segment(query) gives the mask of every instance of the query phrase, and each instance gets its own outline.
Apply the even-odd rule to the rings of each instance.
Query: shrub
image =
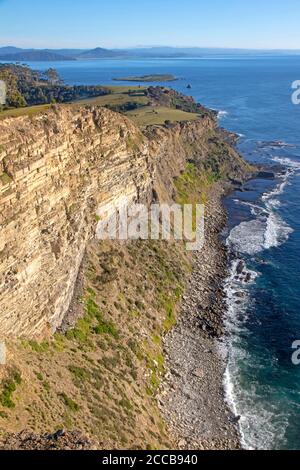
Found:
[[[74,412],[78,412],[80,408],[80,406],[73,400],[64,393],[62,393],[61,392],[60,397],[64,403],[70,410]]]

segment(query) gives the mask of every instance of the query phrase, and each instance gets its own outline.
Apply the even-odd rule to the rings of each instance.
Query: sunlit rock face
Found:
[[[78,273],[87,243],[95,235],[98,211],[106,207],[108,214],[125,201],[150,203],[154,193],[156,199],[167,200],[172,198],[174,177],[180,174],[192,152],[189,142],[195,142],[194,153],[205,160],[207,153],[204,134],[217,125],[210,117],[191,123],[177,124],[170,129],[164,127],[148,129],[144,134],[127,118],[103,108],[86,107],[56,106],[45,113],[31,117],[10,118],[0,121],[0,338],[10,335],[15,336],[38,337],[47,335],[58,327],[69,307]]]

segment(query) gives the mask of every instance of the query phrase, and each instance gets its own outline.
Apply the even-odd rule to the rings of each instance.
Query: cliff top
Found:
[[[125,115],[140,127],[146,127],[150,125],[169,125],[178,122],[186,122],[193,121],[208,116],[214,118],[214,113],[195,102],[192,98],[179,93],[174,90],[164,87],[126,87],[118,86],[116,87],[106,87],[105,92],[99,96],[77,100],[67,104],[77,107],[80,106],[100,106]],[[46,111],[50,109],[53,104],[38,105],[8,109],[0,112],[0,120],[23,116],[27,116],[31,117]]]

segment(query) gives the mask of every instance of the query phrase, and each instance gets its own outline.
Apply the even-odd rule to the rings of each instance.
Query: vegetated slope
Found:
[[[170,439],[160,415],[156,397],[164,371],[163,336],[176,322],[176,308],[191,270],[191,261],[182,242],[131,241],[125,244],[91,241],[97,224],[96,210],[100,207],[110,207],[126,195],[131,202],[174,201],[178,195],[183,202],[205,201],[206,189],[223,177],[242,178],[248,168],[218,131],[213,114],[208,112],[196,121],[148,128],[142,133],[128,118],[104,109],[92,107],[58,107],[30,119],[25,117],[0,122],[1,150],[1,215],[0,266],[1,336],[20,335],[25,338],[7,340],[8,364],[1,372],[0,399],[0,427],[4,433],[21,431],[25,428],[39,434],[63,428],[80,430],[96,439],[98,448],[172,448],[175,444]],[[50,326],[59,326],[62,320],[62,329],[53,336]],[[65,308],[74,296],[67,314]]]

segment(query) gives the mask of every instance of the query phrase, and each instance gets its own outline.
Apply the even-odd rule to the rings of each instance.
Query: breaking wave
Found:
[[[274,157],[272,160],[286,167],[286,173],[278,175],[279,182],[275,188],[263,194],[262,199],[263,206],[246,202],[242,202],[250,207],[251,213],[256,219],[243,222],[232,229],[226,243],[233,251],[244,254],[253,255],[265,250],[280,246],[287,241],[293,230],[282,218],[277,211],[281,204],[278,198],[284,191],[289,182],[289,178],[300,169],[300,163],[287,158]]]
[[[273,449],[277,442],[286,443],[286,433],[289,423],[289,414],[279,411],[272,402],[265,399],[272,391],[267,389],[268,385],[263,385],[255,381],[253,376],[245,388],[240,382],[246,379],[243,374],[252,369],[267,368],[270,364],[264,363],[264,359],[253,354],[249,354],[247,339],[251,334],[247,327],[254,304],[255,299],[251,296],[251,289],[260,273],[250,270],[247,266],[248,262],[242,256],[247,254],[251,257],[262,251],[277,247],[285,243],[288,239],[293,230],[280,215],[278,210],[281,205],[280,196],[289,184],[290,177],[300,170],[300,163],[287,158],[274,157],[273,161],[282,165],[285,169],[277,175],[278,183],[275,187],[263,194],[259,202],[253,203],[247,201],[235,200],[236,203],[247,205],[252,216],[252,220],[242,222],[231,230],[226,242],[231,252],[235,257],[231,263],[229,275],[225,283],[226,301],[226,310],[225,323],[227,335],[224,340],[227,351],[227,366],[224,378],[224,387],[227,402],[238,420],[241,437],[241,443],[244,449]],[[283,147],[284,143],[280,142],[276,144]],[[276,361],[276,357],[266,359]]]

